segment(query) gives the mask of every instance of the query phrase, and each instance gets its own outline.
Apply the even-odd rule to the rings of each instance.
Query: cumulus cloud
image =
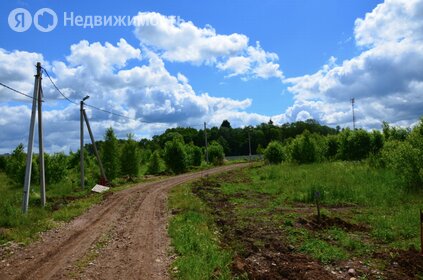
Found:
[[[34,76],[28,73],[35,73],[35,64],[38,62],[44,63],[43,55],[24,51],[9,51],[0,48],[0,81],[7,84],[9,86],[15,88],[24,93],[33,96],[33,90]],[[27,98],[11,92],[7,88],[0,87],[0,101],[8,101],[12,100],[27,101]],[[19,67],[15,67],[13,66],[19,65]]]
[[[197,65],[205,64],[210,65],[216,65],[218,69],[228,72],[228,77],[241,76],[245,79],[254,78],[263,78],[267,79],[272,77],[281,78],[284,76],[279,68],[278,57],[275,53],[265,52],[257,41],[256,46],[249,46],[249,39],[246,35],[235,33],[228,35],[218,34],[214,28],[208,25],[203,28],[197,27],[190,21],[184,21],[177,17],[173,16],[165,16],[159,13],[151,12],[139,13],[135,18],[137,25],[135,34],[142,44],[158,52],[163,59],[173,62],[187,62]]]
[[[289,78],[284,81],[290,85],[289,90],[294,94],[295,104],[283,115],[295,119],[301,111],[308,112],[314,117],[328,124],[338,124],[344,126],[351,124],[351,106],[349,102],[352,97],[356,98],[358,124],[362,127],[369,128],[378,128],[383,120],[394,123],[410,125],[418,119],[422,113],[423,103],[421,96],[423,84],[423,74],[421,66],[423,62],[422,32],[423,20],[423,1],[388,0],[379,5],[362,19],[357,19],[355,23],[355,38],[358,47],[365,47],[361,54],[338,65],[333,58],[316,73],[299,77]]]
[[[104,43],[82,41],[70,47],[70,53],[64,61],[43,62],[41,54],[23,52],[17,51],[13,52],[1,51],[0,61],[23,63],[28,72],[11,75],[5,72],[1,80],[12,84],[16,80],[19,85],[28,84],[28,90],[32,89],[33,77],[27,73],[34,73],[33,61],[41,60],[52,76],[53,80],[68,98],[77,102],[86,95],[91,95],[88,104],[121,114],[127,118],[108,114],[90,107],[86,108],[96,138],[101,139],[106,128],[112,126],[119,137],[124,138],[128,132],[133,132],[139,137],[149,137],[170,127],[179,125],[200,127],[205,120],[211,125],[219,125],[224,119],[229,118],[239,125],[258,122],[269,118],[256,114],[250,114],[243,111],[253,103],[251,99],[239,100],[212,96],[207,93],[196,93],[189,83],[189,79],[179,72],[175,77],[169,73],[162,58],[150,50],[143,51],[128,44],[125,40],[121,39],[116,45]],[[78,147],[79,129],[79,107],[64,100],[53,88],[46,77],[43,81],[45,95],[44,116],[45,144],[48,151],[69,151]],[[0,127],[4,133],[0,137],[0,152],[7,152],[20,143],[27,141],[30,110],[29,106],[4,105],[1,110],[7,112],[0,117]],[[130,60],[134,66],[128,68]],[[21,75],[19,79],[16,78],[17,74]]]

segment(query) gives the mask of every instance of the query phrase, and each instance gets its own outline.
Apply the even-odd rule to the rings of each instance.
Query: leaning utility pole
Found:
[[[88,118],[86,114],[85,109],[83,109],[83,117],[86,123],[91,140],[95,154],[99,164],[101,174],[103,181],[106,181],[107,183],[107,180],[101,160],[96,146],[94,137],[90,126]]]
[[[353,130],[357,129],[356,128],[355,121],[355,109],[354,111],[355,98],[352,98],[351,101],[352,107],[353,123]]]
[[[209,163],[208,148],[207,134],[206,127],[206,122],[204,122],[204,128],[205,144],[205,150],[206,158],[206,162]]]
[[[107,182],[107,180],[101,160],[96,146],[95,141],[89,122],[87,115],[84,108],[84,101],[88,99],[89,98],[88,94],[87,96],[83,98],[80,102],[80,177],[81,186],[84,190],[85,185],[84,168],[84,120],[85,120],[92,144],[93,146],[94,152],[99,164],[101,174],[102,182]]]
[[[36,66],[37,68],[37,72],[35,76],[33,99],[30,125],[29,132],[27,153],[26,162],[25,181],[24,179],[23,197],[22,210],[25,214],[28,210],[31,178],[34,137],[35,122],[36,116],[37,104],[38,102],[38,122],[39,142],[40,174],[40,181],[41,203],[44,207],[45,203],[45,188],[44,165],[44,158],[43,137],[41,105],[41,79],[42,71],[41,64],[39,61]]]

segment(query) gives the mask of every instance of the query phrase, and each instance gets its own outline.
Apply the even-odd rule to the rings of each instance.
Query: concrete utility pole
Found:
[[[205,148],[206,158],[206,162],[209,163],[208,148],[207,132],[206,129],[206,122],[204,122],[204,128],[205,144]]]
[[[84,101],[88,99],[89,97],[90,96],[85,96],[80,102],[80,183],[83,190],[85,187],[85,183],[84,164]]]
[[[39,72],[40,74],[39,79],[38,102],[38,125],[39,147],[39,163],[40,189],[40,193],[41,205],[44,207],[46,203],[45,184],[45,174],[44,151],[43,134],[42,111],[42,97],[43,93],[41,84],[42,80],[41,73],[41,65],[39,62],[37,65],[37,74]],[[38,69],[39,67],[40,69],[39,71]]]
[[[105,182],[107,180],[101,160],[96,146],[94,137],[90,126],[88,118],[86,114],[85,109],[83,109],[83,118],[84,118],[86,123],[93,147],[95,154],[99,164],[101,175]]]
[[[40,183],[42,204],[44,207],[45,203],[45,193],[44,170],[43,143],[42,125],[41,118],[42,118],[41,111],[41,99],[40,95],[41,87],[41,63],[37,62],[37,72],[35,76],[34,88],[32,108],[27,151],[25,176],[23,192],[23,196],[22,211],[27,214],[28,209],[30,189],[32,166],[33,147],[34,141],[34,134],[35,124],[37,105],[37,100],[39,105],[38,111],[39,127],[39,132],[40,152],[40,171],[43,171],[40,174]]]
[[[355,98],[352,98],[351,101],[352,106],[353,122],[353,130],[357,129],[356,128],[355,121],[355,109],[354,111]]]

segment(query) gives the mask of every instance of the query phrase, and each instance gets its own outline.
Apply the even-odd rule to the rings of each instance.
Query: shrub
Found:
[[[277,141],[273,141],[269,143],[267,147],[264,151],[264,157],[267,162],[271,164],[278,164],[285,160],[285,153],[284,155],[283,147],[281,143]]]
[[[23,184],[24,182],[25,176],[26,162],[25,164],[26,159],[26,155],[24,151],[24,147],[23,144],[19,144],[12,153],[10,157],[8,158],[6,168],[6,173],[10,179],[12,179],[15,183],[19,184]]]
[[[397,173],[402,179],[408,188],[415,188],[423,186],[423,119],[421,119],[419,124],[409,133],[405,141],[395,140],[387,142],[382,150],[382,159],[386,166],[396,171]]]
[[[291,144],[291,159],[296,162],[301,164],[306,163],[311,163],[315,162],[322,161],[327,151],[327,145],[325,140],[321,136],[313,135],[307,130],[304,133],[296,137]]]
[[[215,141],[214,140],[208,148],[209,161],[214,165],[222,165],[224,161],[224,158],[225,156],[223,147],[217,142]]]
[[[364,159],[368,157],[371,151],[371,138],[369,133],[361,129],[352,131],[347,129],[340,134],[339,149],[339,154],[340,159],[345,160],[353,161],[360,160]]]
[[[7,160],[5,156],[0,156],[0,171],[6,171],[6,168]]]
[[[66,177],[67,173],[67,169],[68,161],[66,156],[62,153],[58,153],[51,155],[45,154],[45,175],[46,183],[49,184],[53,183],[57,183],[61,181]]]
[[[164,154],[164,158],[167,168],[173,172],[177,174],[183,173],[187,170],[188,164],[188,158],[183,142],[177,138],[174,139],[165,143]]]
[[[423,181],[423,168],[422,151],[414,147],[407,141],[399,141],[396,140],[392,141],[388,141],[382,151],[382,158],[387,167],[393,169],[401,178],[404,182],[406,186],[410,188],[414,188],[422,185]]]
[[[202,157],[203,157],[201,148],[197,146],[193,146],[192,149],[192,165],[195,166],[200,166],[202,162]]]
[[[325,156],[327,159],[332,160],[330,159],[335,159],[338,152],[339,146],[338,137],[335,135],[329,135],[327,138],[327,150]]]

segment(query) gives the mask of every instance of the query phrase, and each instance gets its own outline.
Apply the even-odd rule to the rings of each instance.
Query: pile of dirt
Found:
[[[253,215],[241,218],[235,215],[235,206],[229,201],[229,197],[223,194],[220,189],[221,185],[215,178],[206,178],[194,185],[193,192],[205,202],[209,205],[216,222],[222,235],[222,239],[224,246],[228,246],[237,253],[232,268],[235,275],[246,276],[251,279],[336,279],[333,275],[324,269],[320,263],[303,254],[294,251],[293,247],[287,244],[282,230],[267,222],[263,221],[263,218],[258,215]],[[234,179],[238,177],[227,173],[219,176],[220,178],[229,176]],[[235,194],[238,196],[243,194]]]
[[[353,224],[338,217],[330,217],[325,215],[321,215],[320,218],[316,215],[311,216],[307,218],[300,217],[297,221],[297,224],[312,230],[318,230],[336,227],[342,229],[346,231],[368,231],[369,229],[366,225]]]

